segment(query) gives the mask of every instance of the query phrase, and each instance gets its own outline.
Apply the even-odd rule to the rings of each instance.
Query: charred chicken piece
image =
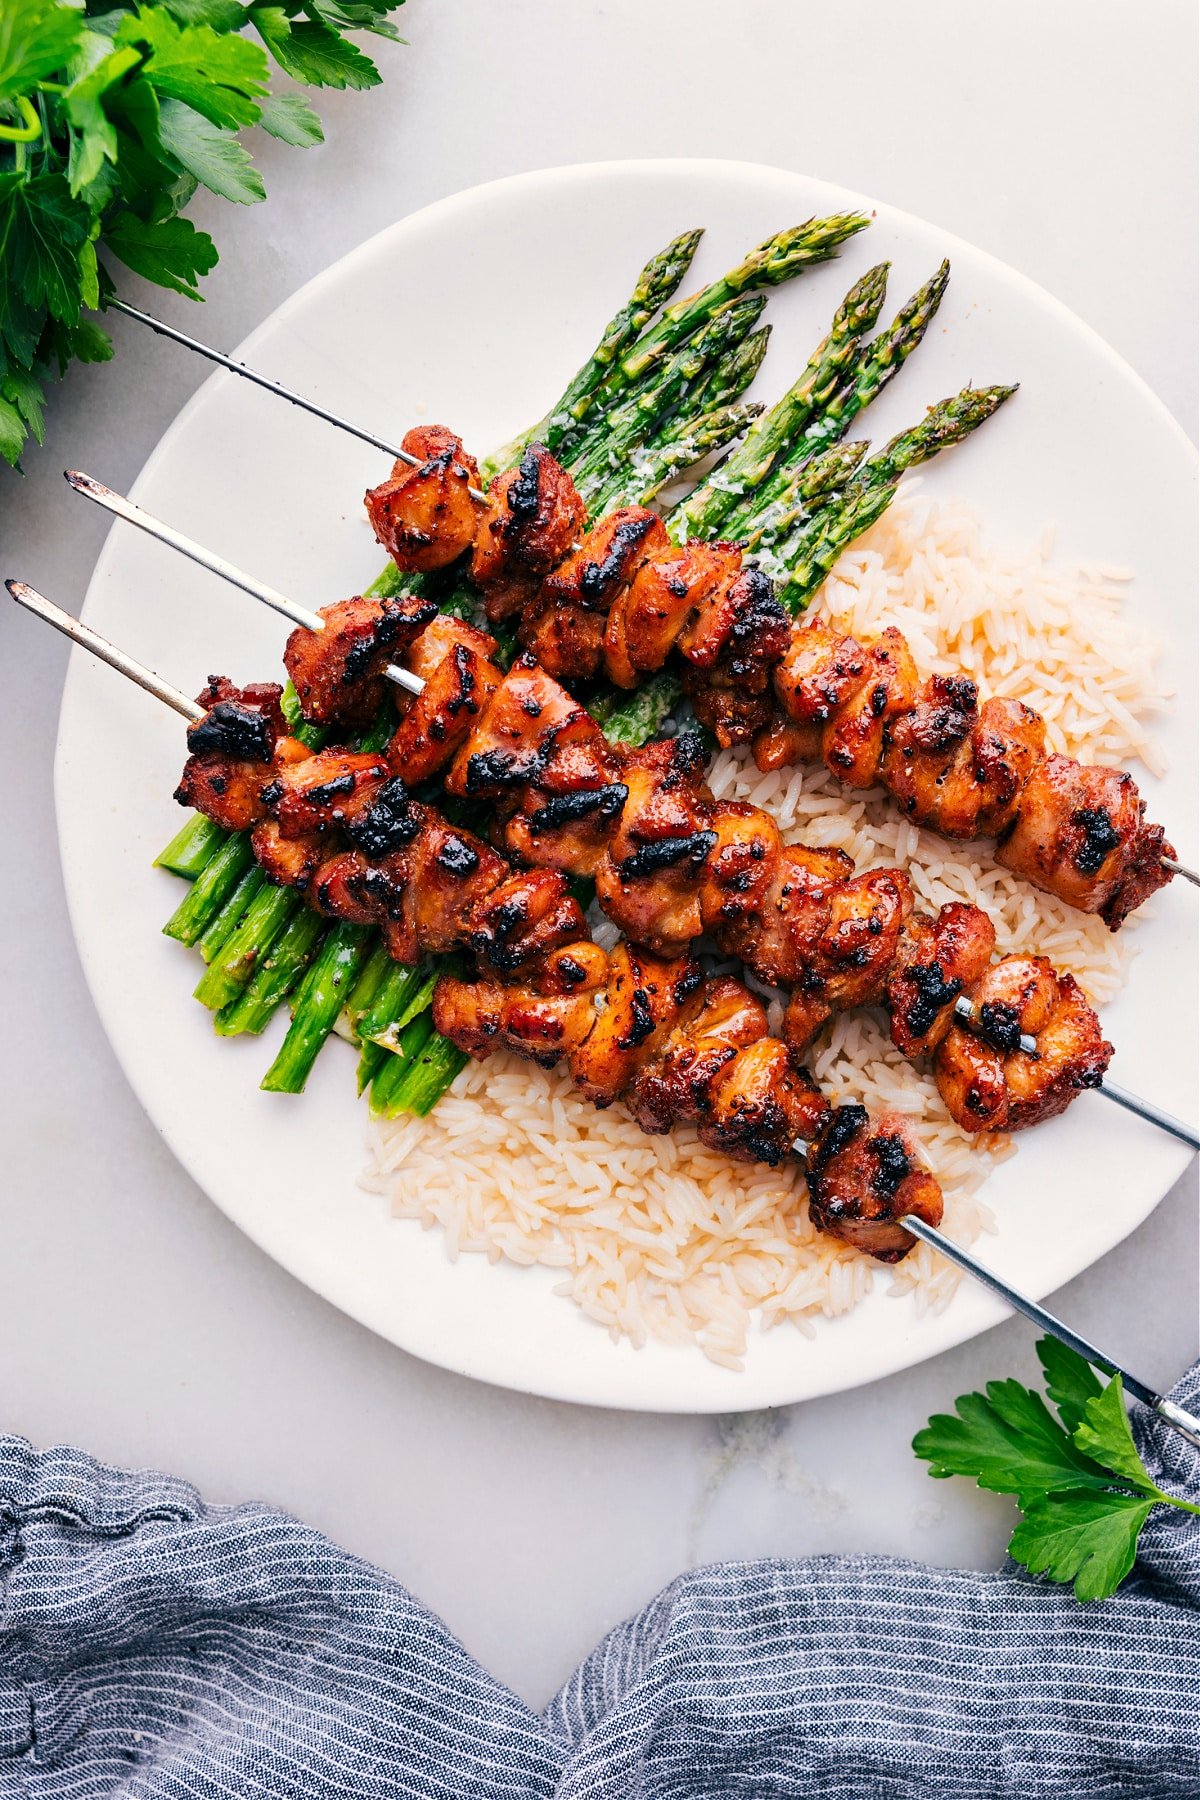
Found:
[[[297,838],[341,828],[347,819],[368,808],[390,773],[387,761],[379,754],[328,749],[276,768],[272,781],[262,790],[264,802],[270,807],[284,837]]]
[[[599,1107],[606,1107],[621,1096],[679,1016],[688,999],[703,985],[703,971],[691,957],[664,960],[621,940],[610,954],[608,977],[604,989],[598,995],[594,1023],[586,1039],[575,1048],[570,1058],[570,1070],[577,1087]]]
[[[784,964],[784,947],[780,945],[780,963],[785,965],[791,995],[785,1015],[784,1035],[794,1056],[802,1056],[833,1011],[878,1002],[883,996],[913,904],[911,883],[900,869],[875,870],[827,881],[819,864],[814,868],[811,853],[793,846],[785,851],[780,876],[780,900],[790,956]]]
[[[278,684],[252,684],[240,689],[226,677],[212,675],[196,701],[205,709],[205,716],[187,728],[189,755],[174,797],[182,805],[193,808],[230,830],[245,830],[264,818],[268,809],[261,796],[286,728],[280,705],[282,690]],[[294,748],[306,756],[303,745]]]
[[[264,818],[252,829],[251,844],[255,858],[270,883],[276,886],[292,887],[311,896],[313,879],[327,853],[327,847],[320,837],[300,838],[285,838],[273,818]]]
[[[1041,718],[1019,702],[992,698],[979,709],[974,681],[937,675],[925,683],[913,709],[893,722],[879,774],[909,818],[954,840],[997,835],[1009,824],[1029,775],[1044,755],[1045,727]]]
[[[1099,1086],[1114,1050],[1104,1039],[1098,1017],[1072,976],[1059,974],[1046,958],[1009,956],[994,964],[973,989],[980,1031],[953,1024],[939,1047],[935,1062],[936,1083],[955,1121],[966,1131],[1021,1129],[1062,1113],[1079,1092]],[[1037,1039],[1037,1053],[1031,1056],[1018,1047],[1023,1032]]]
[[[1161,827],[1145,821],[1145,807],[1132,776],[1116,770],[1085,765],[1055,754],[1043,760],[1026,782],[1012,829],[996,851],[999,863],[1082,911],[1099,913],[1112,931],[1118,929],[1127,915],[1172,878],[1161,859],[1176,856]]]
[[[476,536],[471,571],[473,580],[483,589],[488,620],[494,623],[511,615],[529,603],[545,578],[564,559],[585,524],[586,508],[570,476],[544,447],[535,443],[526,450],[518,466],[498,475],[488,490],[488,499]]]
[[[595,998],[607,978],[608,958],[590,938],[557,949],[518,983],[506,984],[491,976],[469,981],[443,976],[435,989],[432,1015],[437,1031],[480,1061],[501,1047],[550,1068],[585,1039],[595,1020]]]
[[[297,692],[303,717],[311,724],[325,725],[336,722],[363,729],[378,716],[385,692],[383,671],[389,661],[403,653],[438,612],[436,599],[411,595],[383,600],[356,597],[319,609],[325,626],[318,632],[299,627],[288,637],[283,660]]]
[[[617,685],[634,688],[642,675],[661,669],[689,620],[704,609],[711,598],[734,581],[741,566],[741,551],[736,546],[696,542],[643,557],[629,583],[614,596],[605,627],[604,656],[606,671]]]
[[[821,752],[826,765],[841,781],[854,788],[868,788],[877,782],[886,736],[895,719],[912,711],[920,679],[904,636],[894,628],[889,628],[864,648],[861,671],[822,730]]]
[[[658,515],[640,506],[618,507],[585,535],[581,544],[549,575],[536,601],[525,611],[518,634],[520,641],[552,676],[571,683],[589,680],[600,670],[607,613],[615,597],[629,584],[644,559],[669,549],[668,535]]]
[[[941,1223],[944,1203],[936,1179],[920,1165],[910,1123],[899,1113],[885,1112],[873,1123],[863,1106],[838,1106],[808,1152],[809,1213],[817,1227],[885,1263],[898,1262],[917,1242],[899,1221],[909,1213],[936,1227]]]
[[[428,808],[421,828],[411,844],[380,864],[372,865],[368,879],[383,913],[382,929],[386,946],[395,960],[413,965],[425,954],[446,953],[469,941],[474,909],[491,895],[510,870],[504,860],[479,839],[455,827]]]
[[[563,875],[543,868],[513,872],[504,879],[471,911],[469,945],[484,966],[505,978],[535,965],[552,952],[587,935],[584,916]]]
[[[469,493],[472,486],[479,488],[479,466],[464,450],[461,440],[444,426],[430,425],[409,430],[402,441],[402,448],[420,461],[416,468],[398,459],[388,480],[366,493],[364,503],[376,538],[403,572],[427,572],[446,567],[474,545],[482,506]]]
[[[621,775],[628,795],[595,871],[597,898],[608,916],[632,939],[664,956],[681,955],[702,931],[700,884],[705,864],[717,840],[709,822],[711,796],[703,778],[707,760],[699,735],[687,732],[676,738],[652,743],[627,755]]]
[[[412,696],[396,689],[396,703],[402,717],[388,748],[388,758],[394,770],[413,786],[429,779],[449,762],[486,707],[502,677],[493,659],[497,648],[495,639],[469,624],[447,615],[439,615],[415,640],[404,659],[406,667],[425,681],[424,691]]]
[[[995,931],[986,914],[969,904],[947,903],[936,916],[916,915],[907,923],[886,981],[885,996],[890,1013],[892,1040],[905,1056],[914,1059],[934,1051],[952,1025],[954,1004],[960,995],[971,992],[989,967],[995,944]]]

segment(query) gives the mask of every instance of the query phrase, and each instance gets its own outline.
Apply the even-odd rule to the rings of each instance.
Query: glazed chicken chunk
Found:
[[[398,458],[388,480],[367,492],[364,505],[376,537],[403,572],[427,572],[446,567],[474,545],[482,508],[469,491],[481,483],[477,463],[464,450],[461,440],[444,426],[430,424],[408,431],[401,447],[419,460],[416,468]]]
[[[286,728],[280,705],[282,690],[278,684],[254,684],[239,689],[226,677],[212,675],[196,701],[205,709],[205,716],[187,728],[189,755],[174,797],[181,805],[194,808],[229,830],[246,830],[264,817],[268,809],[261,796],[280,744],[285,738]],[[302,745],[294,748],[306,756]]]
[[[934,1177],[920,1165],[911,1123],[899,1113],[885,1112],[873,1124],[864,1107],[849,1104],[835,1109],[826,1127],[808,1151],[809,1210],[816,1226],[886,1264],[898,1261],[914,1247],[915,1237],[898,1221],[911,1213],[936,1228],[942,1221],[943,1203],[940,1189]]]
[[[583,528],[587,510],[570,476],[544,447],[535,443],[526,450],[516,468],[500,473],[488,489],[488,504],[477,534],[471,568],[472,578],[484,591],[487,616],[493,624],[521,609],[539,589],[543,579],[565,558]]]
[[[979,1024],[976,1030],[953,1024],[937,1051],[934,1068],[938,1088],[956,1122],[967,1131],[1021,1129],[1061,1114],[1081,1090],[1099,1086],[1114,1049],[1105,1039],[1097,1015],[1073,977],[1060,973],[1043,957],[1007,956],[992,966],[973,989]],[[1036,1039],[1037,1051],[1029,1053],[1019,1047],[1022,1033]]]
[[[437,614],[438,604],[432,597],[406,596],[388,601],[356,597],[319,609],[325,626],[318,632],[299,627],[288,637],[283,660],[294,685],[305,720],[315,725],[339,724],[364,729],[376,720],[387,686],[382,672],[389,662],[400,655]]]

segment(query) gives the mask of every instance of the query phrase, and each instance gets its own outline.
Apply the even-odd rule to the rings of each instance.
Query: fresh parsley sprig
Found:
[[[1090,1602],[1112,1594],[1132,1568],[1139,1534],[1154,1506],[1166,1505],[1200,1516],[1200,1506],[1165,1492],[1150,1478],[1132,1439],[1119,1375],[1103,1384],[1090,1364],[1056,1340],[1046,1336],[1036,1346],[1057,1420],[1039,1393],[1014,1380],[990,1382],[984,1392],[958,1397],[955,1415],[935,1415],[912,1442],[916,1455],[929,1463],[933,1477],[971,1476],[981,1488],[1016,1496],[1024,1516],[1010,1540],[1009,1555],[1031,1571],[1073,1586],[1077,1599]]]
[[[4,0],[0,8],[0,454],[15,465],[28,435],[43,440],[43,382],[75,361],[103,361],[112,355],[111,341],[89,318],[115,289],[106,257],[161,285],[199,300],[198,282],[218,261],[213,240],[181,215],[200,184],[234,203],[249,204],[265,198],[264,185],[240,134],[256,126],[297,147],[317,144],[324,137],[318,116],[302,93],[270,91],[272,62],[297,82],[311,86],[364,89],[380,82],[379,70],[346,33],[367,32],[394,39],[399,35],[389,17],[404,0]]]

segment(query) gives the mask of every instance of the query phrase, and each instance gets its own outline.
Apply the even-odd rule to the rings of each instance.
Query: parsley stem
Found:
[[[16,96],[6,104],[16,108],[24,122],[21,126],[0,124],[0,141],[21,145],[33,142],[42,137],[42,123],[39,115],[32,103],[26,96]]]

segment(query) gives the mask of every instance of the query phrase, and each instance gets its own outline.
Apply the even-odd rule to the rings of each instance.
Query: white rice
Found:
[[[395,1216],[441,1228],[449,1257],[468,1252],[561,1270],[559,1291],[617,1339],[695,1342],[713,1361],[739,1369],[752,1321],[765,1328],[784,1320],[811,1334],[811,1317],[844,1314],[881,1278],[923,1310],[945,1308],[960,1277],[923,1245],[890,1272],[812,1228],[800,1168],[777,1172],[730,1163],[683,1128],[661,1138],[646,1137],[619,1106],[600,1113],[578,1097],[564,1068],[548,1073],[506,1054],[467,1067],[428,1120],[373,1121],[365,1186],[388,1196]],[[876,526],[841,557],[818,600],[823,614],[859,634],[898,625],[923,672],[968,670],[985,691],[1021,699],[1043,713],[1053,747],[1089,761],[1163,769],[1146,724],[1168,696],[1155,667],[1159,644],[1121,597],[1129,573],[1089,564],[1054,565],[1050,535],[1027,555],[998,554],[987,545],[978,515],[963,503],[931,504],[913,482]],[[1119,935],[992,865],[986,846],[957,847],[904,821],[882,793],[851,794],[817,766],[760,775],[747,755],[724,754],[714,764],[713,790],[767,807],[790,839],[845,849],[860,867],[896,862],[909,870],[921,903],[967,900],[986,909],[996,925],[999,949],[1039,951],[1076,976],[1099,1006],[1120,988],[1134,943],[1129,925]],[[912,1117],[946,1198],[945,1230],[964,1244],[996,1226],[980,1192],[994,1163],[1016,1152],[1012,1141],[970,1139],[952,1123],[927,1072],[911,1066],[891,1044],[882,1014],[866,1011],[838,1016],[809,1061],[831,1099],[899,1108]]]

